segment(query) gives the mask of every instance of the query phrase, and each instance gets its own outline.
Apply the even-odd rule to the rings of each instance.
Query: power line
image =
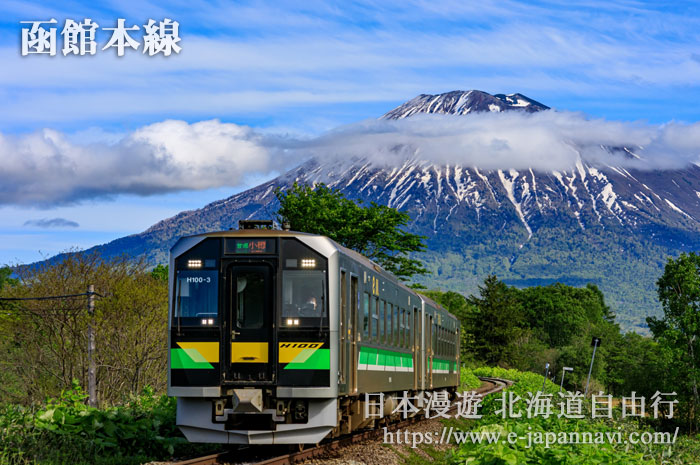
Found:
[[[92,295],[100,297],[105,297],[95,292],[91,293],[86,293],[65,295],[52,296],[38,297],[11,298],[4,297],[0,297],[0,301],[16,301],[43,300],[47,300],[68,298],[89,296]]]

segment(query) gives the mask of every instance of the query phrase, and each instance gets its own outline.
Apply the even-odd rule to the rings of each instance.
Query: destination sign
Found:
[[[253,238],[249,239],[228,239],[226,242],[226,254],[270,254],[275,253],[275,239],[259,239]]]

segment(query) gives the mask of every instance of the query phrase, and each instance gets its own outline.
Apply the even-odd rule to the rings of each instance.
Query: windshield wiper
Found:
[[[183,335],[181,333],[181,281],[179,278],[177,281],[176,308],[177,320],[177,335],[179,336]]]

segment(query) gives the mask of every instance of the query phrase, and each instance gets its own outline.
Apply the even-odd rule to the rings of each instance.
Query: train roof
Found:
[[[368,267],[373,269],[383,277],[390,280],[396,285],[411,293],[415,294],[419,298],[435,308],[443,310],[451,316],[456,319],[450,312],[432,299],[424,295],[419,293],[407,286],[395,276],[370,259],[356,251],[343,246],[327,236],[303,232],[286,230],[270,229],[238,229],[236,230],[228,230],[209,232],[184,236],[183,237],[254,237],[295,237],[299,236],[323,238],[329,241],[341,252],[349,256]]]

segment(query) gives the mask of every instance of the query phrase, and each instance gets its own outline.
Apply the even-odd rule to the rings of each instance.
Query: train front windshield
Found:
[[[287,322],[290,318],[295,326],[318,326],[320,318],[326,317],[325,272],[316,270],[284,270],[283,275],[283,308],[282,312],[283,322]],[[294,323],[295,319],[299,323]]]
[[[204,319],[205,323],[214,324],[218,318],[218,272],[213,270],[177,270],[175,318],[181,318],[181,324],[201,325]]]

